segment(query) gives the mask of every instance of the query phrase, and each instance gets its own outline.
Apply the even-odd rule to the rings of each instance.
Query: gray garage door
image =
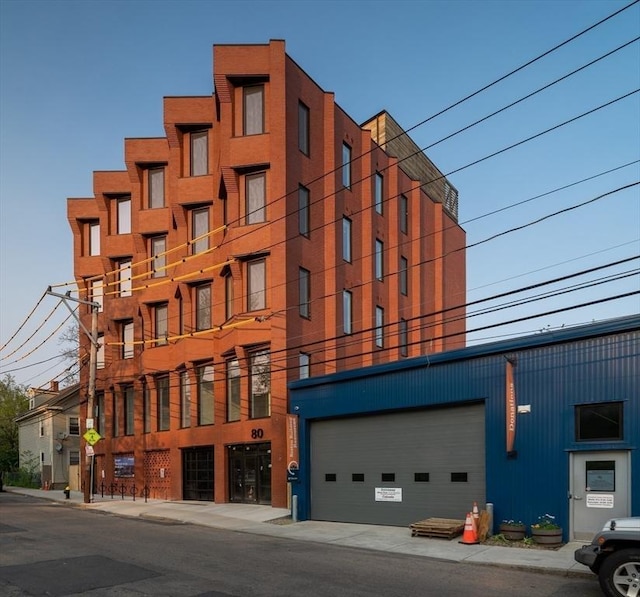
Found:
[[[416,521],[431,517],[463,519],[475,500],[481,508],[485,502],[485,437],[484,404],[475,404],[452,408],[425,410],[313,422],[311,426],[311,519],[321,520],[404,526]]]

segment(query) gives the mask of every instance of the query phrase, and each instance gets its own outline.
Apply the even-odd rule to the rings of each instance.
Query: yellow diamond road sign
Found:
[[[83,436],[87,443],[92,446],[96,444],[101,438],[100,434],[94,429],[92,428],[87,430],[87,431]]]

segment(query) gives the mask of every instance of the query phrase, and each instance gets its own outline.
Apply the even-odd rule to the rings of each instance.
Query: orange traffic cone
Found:
[[[473,544],[478,544],[479,542],[472,515],[471,513],[467,513],[464,530],[463,536],[459,543],[472,545]]]

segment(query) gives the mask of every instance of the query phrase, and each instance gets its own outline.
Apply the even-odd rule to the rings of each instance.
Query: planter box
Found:
[[[531,528],[531,535],[535,543],[542,545],[553,546],[562,544],[562,529],[541,529]]]
[[[523,525],[518,525],[504,524],[504,523],[499,525],[499,531],[507,540],[514,541],[519,541],[525,538],[526,527]]]

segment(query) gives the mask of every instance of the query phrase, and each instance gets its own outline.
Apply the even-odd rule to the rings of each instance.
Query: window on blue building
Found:
[[[587,441],[602,441],[623,440],[623,406],[622,402],[608,402],[604,403],[577,405],[575,410],[576,420],[576,441],[580,442]]]

